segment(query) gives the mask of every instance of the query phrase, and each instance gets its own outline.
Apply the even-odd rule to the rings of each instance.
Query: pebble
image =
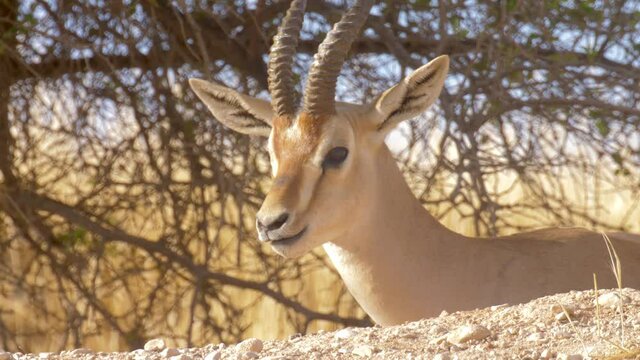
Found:
[[[556,313],[554,317],[556,321],[563,322],[569,321],[573,318],[572,317],[570,313],[568,318],[566,313]]]
[[[575,307],[571,306],[572,305],[559,304],[555,304],[551,306],[551,311],[555,314],[560,313],[564,313],[564,311],[568,312],[570,314],[568,315],[573,315],[575,312]]]
[[[540,353],[540,359],[545,360],[550,359],[552,356],[552,354],[550,350],[546,349]]]
[[[166,346],[166,345],[163,339],[162,339],[156,338],[158,339],[153,339],[146,342],[144,346],[144,350],[149,351],[159,351],[163,350]]]
[[[370,358],[373,354],[375,349],[371,346],[367,345],[360,345],[356,347],[355,347],[352,353],[359,356],[364,357]]]
[[[621,304],[627,303],[629,299],[623,296],[622,299],[619,294],[615,292],[609,292],[599,296],[596,300],[596,303],[601,306],[610,307],[615,307]]]
[[[569,354],[559,353],[557,356],[557,360],[583,360],[583,359],[582,355],[578,354]]]
[[[299,333],[297,333],[289,336],[289,341],[290,341],[294,342],[302,339],[303,337],[303,335]]]
[[[205,360],[220,360],[221,358],[221,351],[217,350],[207,354],[204,359]]]
[[[526,340],[530,342],[537,342],[541,341],[544,337],[544,336],[542,333],[538,332],[534,333],[533,333],[528,336],[527,336]]]
[[[429,335],[433,335],[431,336],[442,334],[446,332],[446,329],[440,326],[436,326],[438,325],[431,327],[429,330]]]
[[[250,338],[241,342],[236,346],[239,351],[260,353],[262,351],[263,347],[263,343],[260,339],[254,338]]]
[[[180,353],[177,349],[173,348],[166,348],[161,352],[161,356],[166,357],[171,357],[179,355]]]
[[[569,320],[574,318],[575,314],[575,310],[574,306],[566,305],[555,304],[551,306],[551,310],[554,315],[554,318],[558,321],[569,321]],[[568,315],[570,317],[567,317],[567,313]]]
[[[448,335],[446,334],[441,336],[440,336],[431,340],[430,343],[433,344],[440,344],[444,343],[447,339]]]
[[[0,352],[0,360],[10,360],[11,358],[11,354],[7,352]]]
[[[449,354],[447,353],[437,353],[433,358],[433,360],[450,360],[451,358]]]
[[[465,325],[458,328],[451,332],[447,336],[447,342],[454,344],[459,345],[472,340],[481,340],[490,336],[491,333],[486,327],[478,325]]]
[[[42,352],[37,356],[41,359],[48,359],[54,355],[54,353],[48,352]]]
[[[70,352],[70,355],[75,356],[83,355],[87,354],[91,354],[94,352],[90,349],[84,348],[77,348],[79,349],[75,349]]]
[[[259,358],[259,357],[258,353],[252,351],[249,351],[242,353],[240,359],[244,360],[248,360],[255,359]]]
[[[168,359],[173,360],[190,360],[192,359],[191,356],[184,354],[178,354],[180,355],[172,356]]]
[[[504,303],[506,304],[495,305],[490,307],[491,312],[492,311],[496,311],[502,308],[504,308],[508,306],[510,304]]]
[[[350,328],[345,328],[336,332],[334,336],[339,339],[347,339],[355,335],[355,331]]]

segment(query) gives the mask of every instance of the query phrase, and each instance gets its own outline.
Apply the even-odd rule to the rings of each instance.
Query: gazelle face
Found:
[[[276,252],[286,257],[298,256],[327,241],[333,241],[348,230],[347,219],[355,214],[358,171],[357,133],[353,123],[358,120],[353,113],[323,118],[315,118],[304,113],[294,119],[278,118],[274,121],[273,128],[269,138],[269,151],[274,178],[272,187],[257,215],[256,224],[260,240],[269,243]]]
[[[273,98],[271,103],[239,93],[223,86],[197,79],[190,79],[191,87],[217,119],[232,129],[245,134],[269,137],[268,147],[274,180],[271,189],[257,214],[256,225],[260,241],[267,243],[279,254],[286,257],[298,256],[325,242],[337,242],[347,233],[353,221],[363,214],[367,199],[373,196],[371,183],[376,175],[375,156],[379,147],[384,145],[384,137],[397,123],[420,114],[436,100],[442,88],[449,64],[448,56],[438,57],[380,95],[373,103],[366,105],[336,104],[334,100],[336,79],[349,47],[370,9],[373,0],[359,0],[329,34],[319,49],[325,53],[317,57],[309,73],[303,108],[300,112],[293,102],[294,85],[289,71],[282,70],[291,64],[296,35],[290,31],[299,32],[305,5],[305,0],[294,0],[274,41],[269,71],[269,87]]]

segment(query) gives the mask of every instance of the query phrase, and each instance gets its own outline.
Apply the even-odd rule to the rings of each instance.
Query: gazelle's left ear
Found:
[[[449,57],[445,54],[434,59],[427,64],[419,68],[396,85],[382,93],[372,105],[370,119],[375,122],[376,127],[378,131],[386,133],[392,129],[400,122],[414,117],[425,111],[429,106],[433,104],[438,97],[442,89],[449,67]]]

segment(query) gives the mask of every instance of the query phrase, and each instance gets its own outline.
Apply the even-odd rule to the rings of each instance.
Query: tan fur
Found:
[[[302,113],[295,119],[284,117],[278,117],[274,120],[273,129],[273,135],[274,153],[280,159],[291,159],[296,162],[300,162],[313,153],[321,139],[322,129],[323,124],[327,123],[327,118],[320,118],[306,113]],[[300,132],[294,136],[289,135],[288,132],[292,132],[296,130]]]
[[[296,119],[284,117],[278,117],[274,120],[273,129],[273,154],[278,164],[278,169],[268,198],[269,202],[264,208],[268,208],[270,203],[276,203],[286,208],[294,207],[298,204],[303,174],[302,167],[314,153],[321,139],[323,125],[327,122],[327,118],[319,118],[302,112]]]
[[[350,231],[344,236],[323,246],[352,294],[368,314],[379,324],[390,325],[438,315],[442,310],[451,311],[467,310],[505,303],[516,304],[546,295],[569,291],[590,289],[593,285],[593,273],[597,274],[600,288],[611,288],[616,286],[604,240],[599,233],[580,228],[552,228],[494,238],[472,238],[463,236],[443,226],[427,212],[411,192],[388,149],[384,146],[363,160],[365,168],[376,176],[365,183],[366,193],[358,204],[364,211],[353,217],[344,215],[344,220],[349,222]],[[627,287],[640,288],[640,236],[634,234],[608,233],[622,261],[623,285]]]

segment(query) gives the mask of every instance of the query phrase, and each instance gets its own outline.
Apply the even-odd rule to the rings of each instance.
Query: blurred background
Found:
[[[269,187],[269,167],[263,139],[244,137],[222,127],[191,92],[186,82],[191,76],[214,80],[245,93],[268,99],[266,65],[272,37],[289,5],[289,0],[220,1],[166,0],[132,1],[2,0],[0,4],[0,348],[15,351],[52,351],[80,346],[109,351],[139,348],[148,338],[164,337],[177,346],[195,346],[256,336],[268,339],[325,329],[372,324],[345,289],[321,249],[296,260],[283,260],[255,240],[254,214]],[[387,140],[417,197],[450,228],[468,235],[492,236],[546,226],[579,225],[598,230],[640,231],[640,1],[550,0],[378,1],[338,80],[338,98],[344,101],[365,102],[439,54],[451,55],[451,71],[439,101],[427,114],[398,128]],[[311,58],[321,40],[351,1],[309,1],[295,69],[302,87]]]

